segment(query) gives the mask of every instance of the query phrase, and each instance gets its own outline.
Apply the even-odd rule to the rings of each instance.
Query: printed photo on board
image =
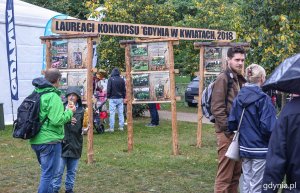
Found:
[[[147,44],[133,44],[135,45],[131,45],[131,56],[146,56],[148,55],[148,51]]]
[[[137,57],[135,57],[132,59],[131,66],[132,71],[148,71],[149,69],[148,62],[149,61],[144,59],[144,58],[141,59]]]
[[[166,73],[152,73],[150,76],[150,88],[151,92],[150,95],[151,100],[156,101],[165,101],[170,99],[170,81],[169,74],[168,72]]]
[[[82,53],[80,52],[73,52],[73,59],[75,66],[75,68],[81,66],[82,64]]]
[[[206,59],[204,63],[205,63],[205,72],[221,72],[222,68],[222,63],[221,59]]]
[[[149,86],[149,74],[134,74],[136,75],[132,75],[133,86],[136,87],[140,87]]]
[[[222,57],[222,48],[215,47],[211,48],[212,47],[206,47],[204,53],[204,58],[207,59],[221,59]]]
[[[60,41],[52,41],[51,44],[52,44],[51,49],[52,60],[51,65],[52,68],[56,68],[63,69],[68,68],[68,42],[64,40]]]
[[[141,101],[149,100],[150,98],[150,92],[149,87],[144,87],[146,88],[133,88],[133,92],[134,100],[140,101],[143,100]]]

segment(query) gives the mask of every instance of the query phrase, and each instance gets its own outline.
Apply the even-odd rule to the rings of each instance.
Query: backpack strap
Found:
[[[227,87],[227,92],[225,98],[225,102],[227,108],[228,98],[229,93],[230,89],[234,86],[233,85],[234,82],[232,73],[226,72],[225,73],[227,76],[227,82],[228,80]]]

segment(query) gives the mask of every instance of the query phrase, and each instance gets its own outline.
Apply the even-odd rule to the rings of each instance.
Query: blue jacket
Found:
[[[270,97],[261,90],[261,88],[256,85],[252,84],[246,84],[246,86],[241,89],[237,96],[234,100],[232,108],[228,120],[228,128],[230,131],[234,131],[238,129],[238,125],[242,114],[243,108],[245,108],[244,116],[241,123],[240,132],[239,142],[240,146],[240,157],[244,158],[255,159],[265,159],[268,148],[269,139],[271,135],[271,132],[276,120],[276,111],[274,106],[271,101]]]
[[[292,191],[289,192],[300,192],[300,97],[297,97],[288,102],[282,110],[273,130],[270,141],[269,146],[269,151],[267,155],[265,170],[263,180],[263,186],[262,193],[271,193],[278,192],[278,189],[282,182],[285,176],[286,179],[284,185],[289,185]]]

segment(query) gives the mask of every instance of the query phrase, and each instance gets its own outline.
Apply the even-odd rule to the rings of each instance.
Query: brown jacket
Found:
[[[246,82],[245,78],[241,75],[238,75],[230,70],[228,67],[227,69],[218,76],[214,84],[213,91],[212,90],[211,109],[212,113],[215,118],[215,126],[216,132],[222,132],[226,130],[228,125],[227,121],[231,108],[234,99],[237,95],[242,85]],[[230,75],[233,79],[233,83],[230,90],[227,92],[228,83],[228,76],[226,73],[230,74]],[[226,101],[225,103],[227,93],[229,94],[228,95],[227,100],[227,108],[226,105]]]

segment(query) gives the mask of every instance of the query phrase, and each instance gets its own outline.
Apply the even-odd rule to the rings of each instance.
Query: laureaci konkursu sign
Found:
[[[122,36],[141,37],[156,38],[154,37],[169,38],[176,38],[184,40],[214,40],[231,41],[236,39],[236,33],[232,31],[213,30],[207,29],[190,28],[167,26],[160,26],[139,24],[135,24],[112,22],[102,22],[79,20],[65,20],[53,19],[52,24],[52,32],[59,34],[98,34],[105,35]]]

